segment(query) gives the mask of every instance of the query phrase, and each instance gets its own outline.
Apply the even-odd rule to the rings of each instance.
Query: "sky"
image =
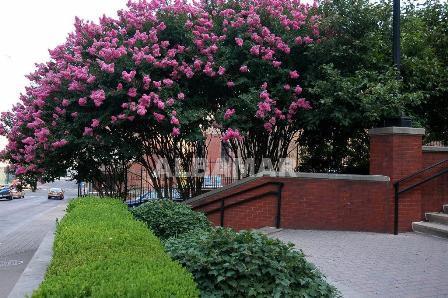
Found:
[[[126,7],[127,0],[37,0],[6,0],[2,2],[0,14],[0,112],[10,110],[13,104],[17,102],[20,94],[24,92],[27,80],[24,76],[33,71],[35,63],[47,62],[49,58],[48,49],[51,49],[64,42],[69,32],[73,32],[75,16],[85,19],[97,21],[99,17],[104,14],[115,17],[117,10]],[[4,140],[0,138],[0,150],[4,145]]]

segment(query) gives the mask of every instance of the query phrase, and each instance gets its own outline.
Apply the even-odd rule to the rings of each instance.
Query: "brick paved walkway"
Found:
[[[270,235],[286,242],[292,242],[299,248],[303,250],[309,261],[313,262],[342,293],[346,297],[448,297],[448,240],[414,233],[405,233],[397,236],[386,234],[331,231],[284,230]]]

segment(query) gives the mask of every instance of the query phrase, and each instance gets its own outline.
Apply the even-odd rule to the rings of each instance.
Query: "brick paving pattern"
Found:
[[[309,261],[313,262],[342,293],[344,297],[448,297],[448,239],[444,239],[415,233],[404,233],[397,236],[386,234],[358,232],[294,230],[284,230],[270,235],[286,242],[292,242],[298,248],[302,249]]]

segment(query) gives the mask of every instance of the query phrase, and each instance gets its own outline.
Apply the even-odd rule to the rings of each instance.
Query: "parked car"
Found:
[[[11,189],[11,194],[13,199],[22,199],[26,196],[25,195],[24,191],[20,191],[16,189]]]
[[[3,186],[1,186],[0,191],[0,199],[3,199],[12,200],[12,196],[10,187],[7,185]]]
[[[50,188],[49,192],[48,193],[48,199],[58,199],[60,200],[64,199],[64,193],[63,189],[59,188]]]
[[[202,187],[206,189],[213,189],[222,187],[222,180],[221,176],[205,176],[204,178]]]
[[[162,197],[160,197],[157,191],[153,190],[145,193],[140,196],[139,196],[133,200],[127,201],[127,205],[130,207],[134,207],[149,201],[153,200],[162,199],[166,199],[170,198],[170,196],[173,201],[182,201],[181,195],[177,189],[173,189],[171,193],[171,195],[167,194],[165,194],[165,191],[162,191]]]

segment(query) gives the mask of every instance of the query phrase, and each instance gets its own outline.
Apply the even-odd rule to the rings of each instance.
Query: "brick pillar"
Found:
[[[392,182],[396,181],[421,169],[423,164],[422,159],[422,137],[426,131],[422,128],[396,127],[385,127],[383,128],[374,128],[369,130],[370,140],[370,174],[375,175],[382,175],[389,176]]]
[[[425,132],[424,128],[396,127],[385,127],[383,128],[374,128],[369,130],[370,140],[370,174],[375,175],[382,175],[389,176],[392,183],[396,182],[402,178],[414,173],[423,168],[422,138]],[[411,222],[421,220],[421,191],[417,189],[400,196],[399,205],[399,231],[411,231]],[[391,184],[391,195],[389,207],[390,220],[389,224],[391,231],[393,227],[394,201],[394,195]]]

